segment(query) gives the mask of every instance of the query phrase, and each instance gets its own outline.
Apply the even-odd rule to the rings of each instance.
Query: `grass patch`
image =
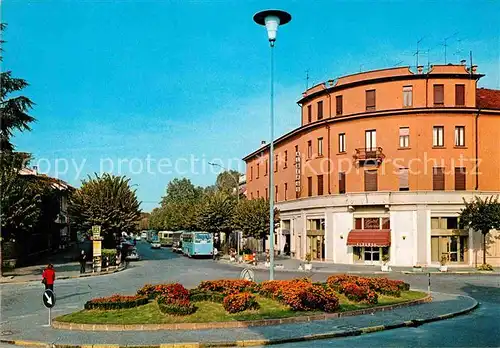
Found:
[[[177,316],[165,315],[160,312],[156,302],[152,302],[146,305],[128,309],[110,310],[84,310],[59,317],[55,319],[64,322],[95,324],[158,324],[191,323],[256,320],[281,318],[319,314],[323,312],[296,312],[276,301],[260,296],[256,296],[257,301],[260,305],[260,310],[251,310],[233,314],[230,314],[225,311],[221,304],[210,302],[196,302],[195,304],[198,308],[194,314],[186,316]],[[403,292],[400,298],[379,295],[379,306],[405,302],[425,297],[426,293],[414,291]],[[349,301],[345,296],[339,294],[340,306],[340,312],[373,307],[367,304]]]

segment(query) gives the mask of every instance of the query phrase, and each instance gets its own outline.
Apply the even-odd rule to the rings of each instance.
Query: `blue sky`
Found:
[[[37,104],[31,114],[37,118],[32,132],[17,135],[14,140],[18,150],[32,152],[40,170],[60,177],[78,187],[82,178],[101,169],[129,176],[136,187],[144,210],[150,211],[160,199],[168,182],[175,177],[187,176],[197,185],[209,185],[215,181],[217,171],[205,163],[219,159],[224,166],[243,170],[242,157],[255,149],[262,140],[269,140],[269,52],[265,29],[253,23],[252,15],[259,10],[272,7],[285,9],[292,14],[292,21],[279,29],[276,50],[276,136],[289,131],[300,124],[300,111],[296,103],[306,86],[305,71],[309,69],[309,85],[358,71],[401,65],[415,65],[416,41],[423,37],[420,48],[424,51],[430,48],[429,59],[431,64],[444,63],[444,39],[449,36],[447,54],[448,62],[457,62],[473,51],[474,62],[487,76],[480,81],[480,86],[500,89],[500,27],[498,23],[499,3],[494,1],[431,1],[425,2],[323,1],[55,1],[4,0],[2,6],[2,21],[8,23],[3,68],[29,81],[30,85],[24,92]],[[426,64],[428,55],[422,54],[420,59]]]

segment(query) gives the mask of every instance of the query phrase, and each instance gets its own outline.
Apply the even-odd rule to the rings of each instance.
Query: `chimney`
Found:
[[[38,166],[33,166],[33,172],[35,176],[38,175]]]
[[[418,74],[422,74],[423,70],[423,66],[421,65],[420,64],[417,68]]]
[[[476,73],[477,69],[477,65],[472,65],[472,72],[475,73]]]
[[[334,81],[332,80],[328,80],[328,84],[331,88],[333,85]]]
[[[262,140],[261,143],[261,147],[265,146],[266,145],[266,141],[264,140]]]
[[[466,64],[466,60],[464,59],[462,60],[461,60],[460,64],[461,62],[461,65],[465,66]]]

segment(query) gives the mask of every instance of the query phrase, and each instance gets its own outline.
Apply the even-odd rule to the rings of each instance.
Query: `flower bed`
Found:
[[[188,300],[173,300],[165,296],[161,296],[157,298],[158,307],[163,314],[167,314],[179,316],[189,315],[194,313],[197,308]]]
[[[151,299],[153,299],[164,296],[173,300],[189,300],[189,291],[182,285],[178,283],[174,283],[172,284],[161,284],[155,285],[147,284],[137,291],[137,295],[145,296]]]
[[[397,297],[401,297],[401,291],[410,291],[410,285],[400,280],[391,280],[387,278],[371,278],[348,275],[335,275],[328,278],[327,283],[331,288],[338,292],[343,293],[348,297],[355,301],[358,301],[357,299],[362,299],[360,301],[366,301],[369,303],[375,303],[373,294],[369,294],[370,291],[389,296]],[[364,295],[360,293],[364,291]]]
[[[228,279],[222,279],[224,280],[205,281],[201,282],[197,289],[205,291],[217,292],[222,293],[227,295],[242,292],[254,292],[258,287],[256,283],[247,280],[239,279],[232,280]]]
[[[333,312],[339,308],[339,301],[333,290],[321,284],[314,284],[310,281],[306,279],[295,279],[288,281],[268,281],[261,284],[260,289],[261,295],[275,299],[288,306],[295,311],[302,311],[321,310],[327,312]]]
[[[247,292],[243,292],[239,293],[236,293],[228,295],[224,298],[223,305],[224,309],[229,313],[233,314],[234,313],[240,312],[251,309],[257,309],[260,307],[255,298],[255,296]]]
[[[148,298],[144,296],[139,295],[131,296],[124,296],[116,294],[109,297],[93,299],[85,303],[84,308],[87,310],[98,309],[102,310],[106,310],[123,309],[136,307],[142,305],[148,304]]]

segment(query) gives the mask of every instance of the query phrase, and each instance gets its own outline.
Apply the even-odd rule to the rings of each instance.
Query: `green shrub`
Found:
[[[194,302],[209,301],[209,302],[222,303],[224,299],[224,295],[223,294],[209,291],[204,291],[196,289],[192,289],[194,290],[190,290],[190,301]]]
[[[101,255],[103,256],[101,258],[103,266],[104,264],[104,258],[107,257],[109,261],[108,266],[115,266],[116,264],[116,256],[117,252],[116,249],[102,249]]]

